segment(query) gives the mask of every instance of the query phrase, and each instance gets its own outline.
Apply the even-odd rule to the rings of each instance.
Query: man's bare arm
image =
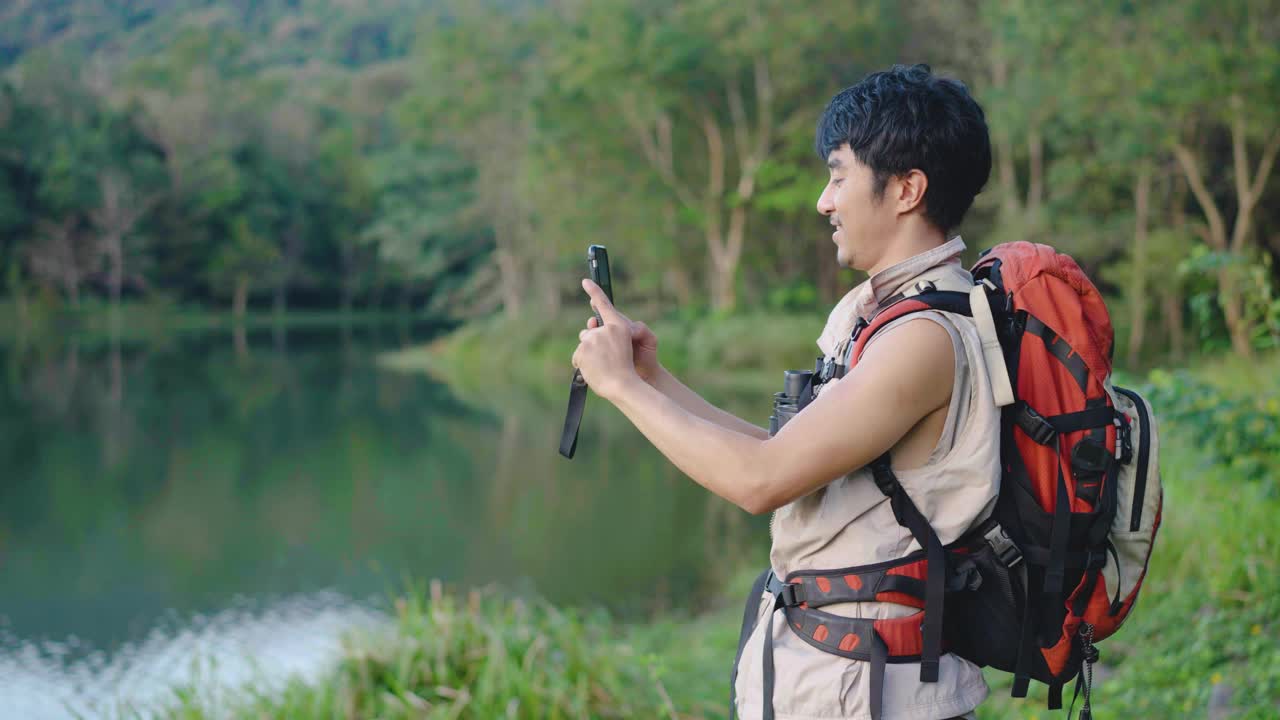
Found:
[[[762,440],[769,438],[768,430],[748,422],[713,405],[683,383],[663,367],[659,366],[657,373],[646,381],[652,386],[674,401],[678,405],[690,413],[724,428]]]
[[[888,331],[869,347],[856,368],[826,389],[774,437],[764,439],[725,428],[693,414],[637,376],[607,389],[608,397],[662,453],[693,480],[749,512],[758,514],[776,509],[868,463],[894,446],[925,416],[949,402],[955,363],[951,340],[945,329],[930,320],[915,320]]]

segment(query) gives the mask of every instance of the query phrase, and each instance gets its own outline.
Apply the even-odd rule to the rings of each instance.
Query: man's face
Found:
[[[876,265],[892,235],[897,214],[892,205],[874,194],[872,171],[855,157],[847,143],[828,155],[829,180],[817,202],[817,212],[828,217],[835,228],[832,239],[836,247],[838,265],[860,270],[868,270]]]

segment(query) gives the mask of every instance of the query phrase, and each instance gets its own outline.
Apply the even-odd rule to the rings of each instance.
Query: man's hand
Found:
[[[762,436],[753,428],[738,430],[691,412],[632,373],[632,382],[616,380],[605,357],[625,353],[629,362],[631,342],[619,315],[596,288],[605,327],[585,330],[584,354],[588,382],[616,383],[599,388],[668,459],[695,481],[754,515],[772,511],[870,462],[895,447],[895,467],[912,468],[926,462],[939,437],[951,395],[955,366],[953,347],[948,330],[928,319],[914,319],[888,331],[868,346],[859,363],[841,379],[835,381],[773,437]]]
[[[612,306],[602,289],[589,279],[583,279],[583,286],[590,297],[592,306],[604,320],[604,326],[580,331],[580,343],[572,357],[573,366],[579,369],[588,385],[601,397],[612,400],[616,393],[631,380],[641,380],[634,362],[630,321]]]
[[[636,371],[646,382],[651,382],[657,376],[660,366],[657,354],[658,342],[656,335],[644,322],[631,320],[619,313],[619,315],[628,326],[632,345],[633,360]],[[587,329],[591,330],[599,326],[594,315],[587,319]],[[586,331],[581,331],[580,340],[585,336]]]

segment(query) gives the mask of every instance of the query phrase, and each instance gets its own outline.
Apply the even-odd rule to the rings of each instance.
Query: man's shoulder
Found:
[[[874,342],[869,342],[854,371],[869,382],[887,383],[907,396],[917,399],[916,407],[936,407],[945,403],[949,398],[954,381],[955,357],[955,342],[949,329],[932,317],[914,314],[895,321],[878,332]]]

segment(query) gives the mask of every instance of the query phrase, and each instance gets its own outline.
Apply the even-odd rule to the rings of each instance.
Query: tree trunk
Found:
[[[118,311],[120,305],[124,272],[124,262],[122,242],[122,237],[111,232],[106,239],[106,252],[109,264],[109,288],[111,305],[114,310]]]
[[[1185,285],[1181,278],[1174,277],[1161,284],[1163,312],[1165,320],[1166,338],[1175,360],[1180,361],[1184,358],[1186,350],[1185,342],[1184,299]],[[1186,213],[1186,196],[1190,189],[1185,177],[1175,176],[1171,178],[1172,185],[1170,207],[1170,224],[1177,238],[1184,238],[1187,232]]]
[[[287,282],[282,281],[275,287],[273,295],[273,314],[277,321],[282,320],[287,311]]]
[[[523,306],[518,262],[513,253],[508,248],[500,247],[494,253],[497,266],[504,313],[508,318],[519,318],[523,313]]]
[[[1244,316],[1243,302],[1235,274],[1236,268],[1229,265],[1219,270],[1220,295],[1219,299],[1226,319],[1233,351],[1244,358],[1251,358],[1253,354],[1250,329]]]
[[[237,360],[242,361],[247,360],[249,356],[249,349],[247,341],[247,335],[245,327],[242,323],[236,323],[233,327],[233,340],[234,352]]]
[[[1028,131],[1029,171],[1029,182],[1026,207],[1034,227],[1040,228],[1040,213],[1044,198],[1044,153],[1043,140],[1038,127],[1033,127]]]
[[[1144,340],[1147,314],[1147,245],[1152,169],[1150,160],[1143,160],[1140,164],[1134,186],[1134,213],[1135,221],[1132,254],[1132,271],[1129,290],[1130,330],[1128,349],[1128,364],[1132,370],[1137,364]]]
[[[724,275],[728,266],[724,257],[726,250],[723,237],[722,208],[725,185],[725,151],[722,133],[718,123],[707,110],[703,112],[702,123],[704,136],[707,143],[708,161],[707,191],[703,199],[704,233],[709,259],[709,288],[712,307],[716,311],[732,309],[732,284],[724,279]]]
[[[348,276],[343,279],[340,290],[340,311],[343,323],[349,322],[352,314],[354,301],[354,293],[353,282]]]
[[[1264,189],[1280,147],[1280,130],[1273,131],[1264,144],[1257,167],[1251,168],[1248,156],[1243,97],[1236,95],[1229,100],[1232,116],[1230,124],[1234,182],[1237,205],[1236,217],[1229,241],[1224,220],[1199,171],[1198,157],[1186,146],[1176,142],[1173,149],[1176,160],[1182,168],[1191,189],[1206,216],[1209,226],[1209,239],[1216,249],[1241,256],[1252,229],[1252,215]],[[1252,357],[1251,329],[1243,309],[1244,303],[1231,266],[1219,270],[1221,302],[1231,338],[1233,350],[1244,357]]]
[[[995,154],[1001,201],[1001,217],[1006,221],[1017,216],[1020,212],[1015,162],[1012,138],[1008,130],[997,124],[992,133],[995,145]],[[1003,56],[1002,45],[997,37],[991,53],[992,61],[992,84],[994,89],[1003,89],[1008,81],[1008,63]]]
[[[725,243],[715,265],[713,304],[717,310],[731,311],[736,308],[736,279],[741,257],[745,234],[746,206],[740,203],[733,207],[730,213],[730,223]]]
[[[250,279],[247,273],[241,273],[236,276],[235,285],[233,293],[233,316],[237,322],[242,322],[245,318],[247,310],[247,304],[250,287]]]
[[[677,252],[677,260],[666,268],[663,274],[663,280],[664,290],[674,295],[677,304],[682,307],[687,307],[693,303],[693,292],[689,269],[682,260],[684,253]],[[680,248],[676,206],[672,201],[668,200],[663,207],[664,229],[671,244],[678,249]]]
[[[1006,222],[1018,216],[1022,210],[1018,197],[1016,170],[1013,152],[1013,144],[1008,132],[1004,130],[998,130],[993,133],[995,137],[997,169],[1001,196],[1001,208],[1000,215]]]
[[[1223,252],[1229,251],[1226,227],[1222,214],[1208,190],[1200,173],[1198,159],[1188,146],[1177,143],[1173,149],[1174,155],[1182,169],[1188,184],[1207,220],[1207,240],[1214,249]],[[1239,326],[1243,320],[1241,303],[1236,295],[1236,284],[1232,275],[1233,267],[1227,265],[1218,270],[1219,286],[1219,301],[1223,311],[1234,351],[1245,357],[1251,357],[1252,353],[1248,339],[1248,331]]]
[[[1185,345],[1183,327],[1183,311],[1181,293],[1176,285],[1170,285],[1161,295],[1166,331],[1168,335],[1172,354],[1174,361],[1180,361],[1184,358],[1185,350]]]

